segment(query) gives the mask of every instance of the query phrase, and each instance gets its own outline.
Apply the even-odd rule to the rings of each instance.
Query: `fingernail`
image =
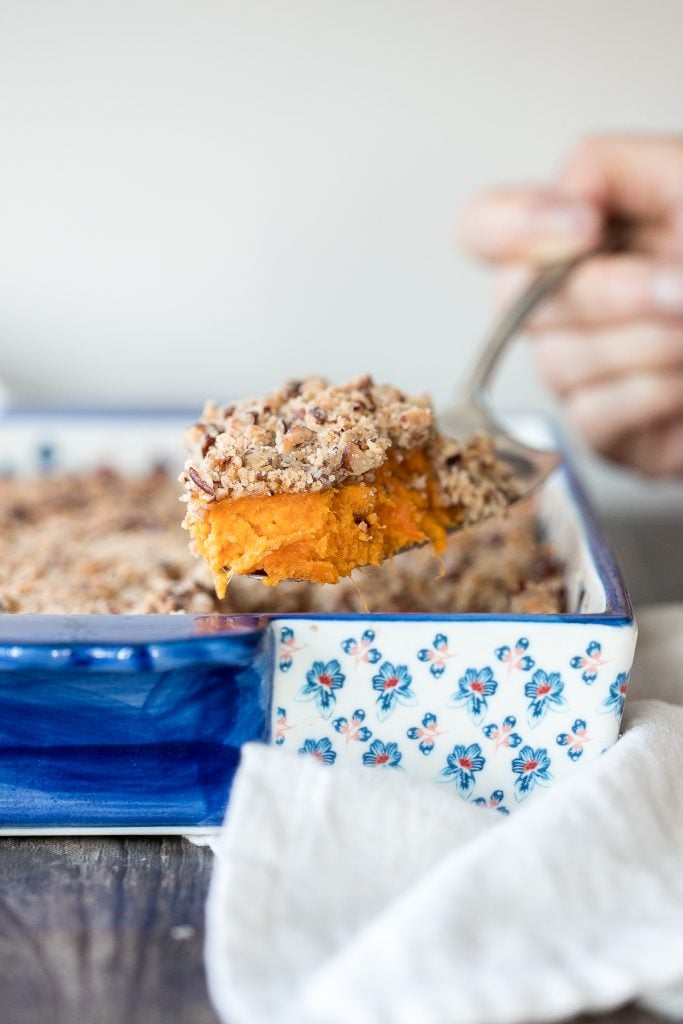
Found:
[[[565,200],[558,198],[550,198],[537,201],[529,208],[529,231],[537,236],[543,235],[547,238],[570,239],[583,244],[592,241],[599,229],[599,214],[590,205],[577,201]]]
[[[661,267],[654,272],[651,287],[652,298],[656,309],[664,313],[677,314],[683,314],[683,268],[677,267]]]

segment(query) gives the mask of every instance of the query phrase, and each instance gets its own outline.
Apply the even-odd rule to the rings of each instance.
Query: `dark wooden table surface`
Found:
[[[86,838],[3,839],[0,843],[0,1022],[9,1024],[218,1024],[206,993],[202,958],[203,910],[213,856],[208,848],[195,846],[181,838]]]
[[[212,852],[178,838],[112,838],[34,839],[0,839],[0,1024],[218,1024],[206,993],[202,956],[204,903],[212,865]],[[619,521],[613,524],[614,542],[621,551],[635,601],[683,597],[683,579],[673,580],[671,554],[683,548],[683,528],[679,520],[669,527],[666,544],[661,544],[662,529],[656,531],[660,541],[649,543],[650,534],[642,524]],[[602,1024],[656,1024],[659,1018],[629,1006],[613,1014],[591,1019]]]

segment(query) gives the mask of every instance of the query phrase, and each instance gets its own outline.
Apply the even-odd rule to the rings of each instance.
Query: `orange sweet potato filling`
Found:
[[[208,507],[201,519],[186,522],[200,552],[213,572],[218,597],[224,597],[230,576],[265,571],[264,584],[275,585],[286,579],[306,580],[318,583],[335,583],[358,566],[377,565],[407,546],[429,540],[440,553],[445,547],[447,527],[459,524],[459,510],[440,507],[430,462],[424,452],[417,449],[399,460],[391,455],[375,474],[374,482],[348,483],[340,487],[309,493],[282,493],[270,496],[226,499]],[[416,488],[416,478],[426,479],[426,487]]]

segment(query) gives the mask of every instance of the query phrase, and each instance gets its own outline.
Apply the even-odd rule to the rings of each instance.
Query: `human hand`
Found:
[[[581,144],[551,187],[500,189],[472,201],[465,213],[462,226],[463,243],[473,252],[500,266],[498,297],[505,303],[526,283],[538,263],[584,251],[598,244],[607,215],[619,214],[635,225],[628,253],[595,256],[577,268],[565,287],[530,319],[528,326],[545,379],[564,403],[570,417],[596,451],[650,475],[683,474],[683,139],[597,137]]]

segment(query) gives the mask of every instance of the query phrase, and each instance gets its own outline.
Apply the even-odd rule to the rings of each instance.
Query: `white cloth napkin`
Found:
[[[494,1024],[555,1020],[585,1011],[600,1011],[683,982],[683,606],[653,608],[640,616],[641,638],[622,739],[590,768],[508,817],[468,805],[444,788],[393,776],[373,777],[355,769],[327,768],[273,747],[247,746],[235,783],[207,903],[206,963],[210,992],[217,1011],[226,1024]],[[669,989],[669,1010],[675,1012],[675,990]]]

